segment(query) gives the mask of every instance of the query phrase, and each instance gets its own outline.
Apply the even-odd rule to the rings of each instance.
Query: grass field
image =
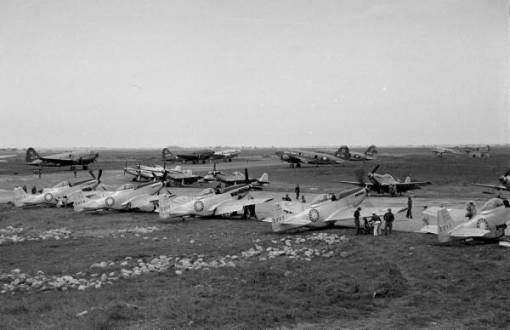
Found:
[[[0,292],[0,329],[361,329],[503,329],[510,325],[510,267],[507,250],[495,244],[439,246],[436,237],[403,232],[381,237],[355,236],[352,228],[339,228],[288,235],[274,234],[266,222],[220,219],[176,221],[162,221],[156,214],[112,212],[78,214],[69,209],[43,208],[17,209],[7,205],[0,205]],[[494,183],[509,167],[509,149],[494,148],[490,159],[473,159],[455,155],[436,158],[426,149],[379,149],[379,160],[363,164],[367,172],[380,163],[380,171],[401,178],[411,173],[413,179],[431,181],[433,185],[414,192],[418,198],[450,199],[482,201],[492,196],[483,194],[483,188],[469,186],[471,182]],[[253,177],[267,170],[272,183],[269,189],[277,194],[291,193],[298,182],[305,193],[348,189],[340,180],[355,180],[353,172],[359,165],[289,168],[284,163],[275,162],[266,166],[249,168]],[[155,151],[104,151],[94,168],[105,168],[104,184],[115,186],[130,180],[121,171],[126,160],[133,164],[158,162],[159,152]],[[32,169],[26,169],[18,163],[2,163],[0,188],[9,189],[21,184],[41,186],[62,179],[72,179],[72,172],[59,169],[45,172],[41,180],[32,177]],[[270,150],[251,150],[231,164],[219,164],[230,170],[242,169],[247,164],[267,161],[261,154],[275,154]],[[71,232],[66,236],[50,235],[50,230],[64,228]],[[194,165],[197,172],[205,171],[204,165]],[[5,290],[15,281],[15,291]],[[68,281],[67,285],[58,285],[63,278]],[[91,286],[79,291],[84,282]],[[89,175],[80,171],[79,178]]]

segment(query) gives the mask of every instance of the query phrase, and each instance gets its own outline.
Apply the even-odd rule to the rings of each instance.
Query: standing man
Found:
[[[300,190],[299,184],[297,184],[295,188],[296,198],[296,200],[299,200]]]
[[[355,210],[354,214],[354,218],[356,234],[355,235],[361,234],[360,233],[360,215],[361,207],[359,207]]]
[[[412,219],[413,218],[412,215],[412,204],[413,204],[411,196],[408,196],[408,200],[407,203],[408,207],[407,209],[406,218]]]
[[[41,179],[42,173],[42,169],[39,169],[38,173],[39,179]]]
[[[381,236],[381,222],[382,222],[379,216],[374,212],[372,216],[371,220],[374,224],[374,236]]]
[[[394,220],[394,216],[390,209],[388,209],[388,210],[384,215],[385,225],[384,232],[385,230],[385,235],[387,235],[389,230],[389,234],[393,233],[392,232],[392,224]]]
[[[73,168],[74,175],[75,179],[77,176],[77,172],[76,167]]]

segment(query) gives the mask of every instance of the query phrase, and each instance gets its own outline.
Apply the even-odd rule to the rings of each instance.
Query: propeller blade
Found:
[[[98,175],[97,179],[99,183],[100,182],[102,181],[100,180],[102,175],[103,170],[101,169],[99,169]]]
[[[90,175],[94,178],[92,179],[96,179],[96,178],[92,170],[89,170]]]
[[[510,175],[510,168],[509,171],[508,169],[504,175],[505,177]]]
[[[245,184],[249,185],[248,184],[250,183],[248,174],[248,170],[249,169],[245,168]]]
[[[379,168],[380,164],[377,164],[375,168],[372,170],[371,174],[374,174],[377,170]]]
[[[364,186],[365,184],[364,179],[366,176],[365,169],[361,167],[357,169],[356,169],[354,173],[359,183]]]
[[[124,177],[127,171],[127,161],[126,161],[124,169]]]

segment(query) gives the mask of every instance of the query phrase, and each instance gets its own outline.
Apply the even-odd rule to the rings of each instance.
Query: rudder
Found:
[[[38,153],[36,152],[34,148],[31,147],[27,149],[26,156],[26,162],[29,163],[34,161],[35,160],[40,159],[40,157]]]
[[[438,238],[439,242],[444,243],[450,241],[450,239],[449,232],[453,229],[455,224],[450,214],[446,208],[442,208],[437,211]]]
[[[336,153],[335,156],[340,158],[343,159],[349,159],[350,157],[350,153],[349,148],[345,145],[339,148]]]
[[[167,158],[167,156],[172,156],[172,155],[171,151],[167,148],[163,148],[162,153],[162,160],[166,160]]]
[[[377,150],[375,145],[371,145],[365,152],[365,155],[368,156],[372,156],[372,157],[376,155],[377,154]]]
[[[27,197],[27,195],[25,191],[21,187],[17,187],[15,188],[14,189],[14,205],[17,207],[21,207],[23,206],[23,202]]]

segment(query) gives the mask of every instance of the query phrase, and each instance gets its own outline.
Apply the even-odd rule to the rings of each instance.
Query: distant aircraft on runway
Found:
[[[290,167],[301,167],[301,164],[323,165],[327,165],[344,164],[345,160],[342,159],[333,155],[328,154],[320,152],[309,151],[301,150],[280,150],[275,152],[276,155],[279,156],[282,161],[288,162]]]
[[[201,181],[203,178],[202,176],[193,174],[192,169],[182,170],[180,166],[177,166],[173,169],[166,169],[166,161],[164,166],[147,166],[139,164],[134,167],[128,167],[127,164],[124,168],[124,175],[127,173],[134,176],[133,181],[149,180],[153,180],[155,176],[161,178],[166,171],[167,174],[167,179],[179,186],[183,186],[187,184],[190,184]]]
[[[435,214],[428,214],[437,218],[437,226],[431,225],[426,226],[420,230],[420,232],[437,234],[440,242],[444,243],[457,240],[463,240],[468,241],[474,239],[496,239],[504,235],[506,223],[510,217],[510,204],[507,199],[493,198],[486,202],[480,210],[472,219],[465,221],[454,221],[449,211],[444,208],[434,208]]]
[[[355,173],[359,182],[344,181],[340,181],[343,183],[352,184],[368,188],[373,191],[380,193],[389,193],[393,197],[397,196],[398,193],[402,194],[402,193],[410,190],[419,189],[423,185],[431,184],[430,182],[416,181],[413,182],[409,176],[405,180],[403,183],[395,179],[389,174],[380,174],[376,173],[376,172],[380,165],[377,165],[367,176],[370,182],[364,182],[364,169],[362,168],[358,169]]]
[[[247,182],[244,174],[240,172],[233,172],[229,174],[216,170],[216,163],[214,163],[213,171],[209,171],[208,175],[204,176],[204,180],[209,182],[214,181],[221,182],[226,186],[230,186]],[[260,178],[248,178],[248,183],[251,184],[253,189],[260,189],[264,186],[269,185],[269,177],[267,173],[263,173]]]
[[[450,148],[448,148],[436,146],[430,149],[436,156],[441,157],[444,155],[442,154],[460,154],[462,153],[459,149],[458,147]]]
[[[70,166],[73,171],[77,165],[81,165],[84,170],[88,169],[88,164],[92,163],[97,161],[99,154],[91,150],[89,151],[74,151],[57,154],[46,156],[41,156],[36,152],[34,148],[31,147],[27,149],[26,156],[26,163],[27,165],[43,167],[58,166],[56,167],[65,166]]]
[[[482,184],[476,183],[472,183],[472,185],[477,186],[485,187],[493,189],[510,191],[510,170],[508,170],[505,174],[499,177],[498,179],[501,183],[498,185]]]
[[[183,150],[178,152],[173,153],[167,148],[162,149],[162,161],[181,161],[183,164],[190,160],[194,164],[200,163],[204,163],[214,155],[215,151],[208,149],[195,150],[191,151],[187,151]]]
[[[377,150],[375,146],[376,145],[371,145],[366,151],[362,153],[358,152],[354,152],[350,151],[348,147],[345,145],[339,148],[333,155],[342,159],[350,161],[365,161],[372,160],[377,158]]]
[[[235,149],[225,149],[223,150],[215,151],[212,157],[214,159],[221,159],[227,162],[231,162],[233,158],[238,157],[238,156],[241,152],[241,150]]]

